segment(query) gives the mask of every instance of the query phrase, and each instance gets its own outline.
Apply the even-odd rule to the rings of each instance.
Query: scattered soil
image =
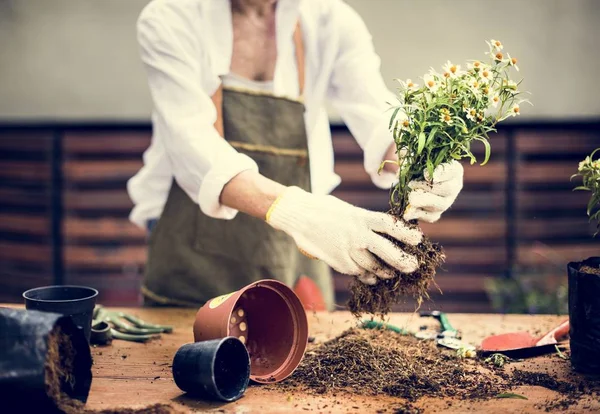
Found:
[[[560,397],[546,403],[539,408],[549,411],[564,409],[578,403],[583,395],[591,395],[599,392],[600,388],[592,382],[582,381],[581,377],[575,375],[567,381],[558,380],[547,373],[529,372],[515,368],[508,370],[485,363],[483,359],[459,359],[454,351],[438,347],[434,341],[426,341],[387,330],[365,330],[354,328],[329,341],[313,345],[293,375],[284,382],[268,386],[287,391],[303,391],[313,395],[326,394],[334,395],[338,392],[346,392],[359,395],[386,395],[401,398],[406,402],[392,407],[394,412],[410,414],[423,412],[413,404],[423,396],[467,400],[489,400],[520,385],[539,386],[561,393]]]
[[[428,290],[436,274],[436,270],[445,262],[445,255],[441,246],[431,241],[425,234],[421,243],[416,246],[406,245],[390,237],[386,237],[407,253],[416,257],[420,267],[414,272],[407,275],[396,271],[396,276],[387,280],[379,279],[375,285],[366,285],[355,278],[350,284],[350,298],[347,304],[348,308],[355,316],[360,317],[363,313],[384,316],[392,310],[392,306],[400,302],[404,296],[409,295],[415,298],[420,307],[422,301],[429,298]],[[407,226],[415,228],[419,226],[415,223],[408,223]]]
[[[289,379],[277,386],[292,389],[299,389],[316,394],[322,394],[334,391],[345,391],[361,395],[377,395],[384,394],[405,399],[409,402],[414,402],[423,396],[454,397],[473,399],[491,398],[507,388],[506,381],[494,371],[472,360],[459,360],[453,351],[443,351],[432,341],[422,341],[410,336],[403,336],[387,330],[363,330],[354,328],[344,332],[338,337],[320,345],[309,351],[299,367]],[[399,412],[410,412],[413,406],[399,408]]]
[[[594,275],[599,275],[600,277],[600,267],[593,267],[585,265],[586,266],[581,266],[579,270],[581,272]]]
[[[86,410],[81,413],[85,414],[149,414],[173,414],[181,412],[177,410],[172,406],[167,404],[156,404],[144,408],[138,409],[122,408],[124,409],[110,409],[99,411]]]

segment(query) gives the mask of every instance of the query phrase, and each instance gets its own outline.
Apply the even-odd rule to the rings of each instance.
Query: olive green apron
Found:
[[[204,214],[174,180],[164,209],[150,236],[148,258],[142,290],[146,304],[191,306],[196,307],[217,296],[235,291],[252,282],[262,279],[278,279],[292,288],[300,276],[304,275],[314,280],[320,289],[328,309],[332,309],[334,301],[332,278],[329,267],[323,262],[306,257],[298,249],[290,236],[269,226],[265,221],[240,213],[232,220],[213,219]],[[233,147],[255,160],[262,175],[286,186],[296,186],[310,192],[310,174],[306,130],[304,120],[304,106],[301,101],[250,91],[220,87],[213,97],[218,116],[215,127]],[[298,25],[294,34],[301,97],[304,84],[304,53],[300,29]]]

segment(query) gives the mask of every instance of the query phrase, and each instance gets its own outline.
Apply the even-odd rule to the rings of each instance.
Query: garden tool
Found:
[[[91,342],[97,344],[105,344],[111,342],[112,339],[118,339],[137,342],[145,342],[151,339],[159,338],[161,333],[171,333],[173,329],[171,326],[153,324],[142,320],[134,316],[118,311],[110,311],[99,305],[94,308],[92,327]]]
[[[360,327],[364,329],[387,329],[402,335],[411,335],[412,333],[407,330],[398,327],[393,325],[378,321],[370,320],[365,320],[361,323]]]
[[[488,337],[483,340],[481,346],[481,354],[501,353],[507,356],[514,357],[523,357],[539,355],[556,349],[558,342],[569,334],[569,321],[568,319],[542,336],[537,338],[533,336],[528,332],[521,332],[501,334]]]
[[[438,311],[423,311],[419,313],[421,317],[432,317],[438,320],[440,324],[440,330],[435,331],[426,329],[419,332],[414,335],[420,339],[426,339],[455,338],[460,339],[461,337],[460,332],[451,326],[446,313]]]

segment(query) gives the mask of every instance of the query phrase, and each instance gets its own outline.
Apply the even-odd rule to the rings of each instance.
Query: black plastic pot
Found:
[[[244,393],[248,386],[250,374],[250,362],[249,355],[244,344],[238,338],[232,337],[186,344],[180,347],[174,358],[172,369],[175,382],[180,389],[194,396],[206,399],[219,400],[229,402],[239,399]]]
[[[16,309],[0,308],[0,411],[8,413],[49,413],[62,412],[57,406],[55,401],[47,394],[46,388],[45,365],[48,352],[48,337],[55,328],[59,328],[68,336],[75,351],[73,362],[72,382],[63,384],[63,391],[71,398],[86,403],[92,380],[92,360],[89,346],[81,329],[78,329],[70,318],[59,314]]]
[[[82,329],[89,344],[92,318],[98,291],[90,287],[78,286],[47,286],[29,290],[23,293],[25,301],[26,309],[47,312],[52,312],[57,313],[71,317],[76,325]]]
[[[576,371],[589,374],[600,374],[600,276],[586,273],[579,270],[584,266],[595,267],[600,266],[600,257],[593,257],[581,262],[573,262],[568,264],[569,307],[571,364]]]

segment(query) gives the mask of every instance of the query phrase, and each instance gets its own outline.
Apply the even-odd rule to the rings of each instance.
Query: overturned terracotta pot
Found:
[[[294,292],[284,284],[275,280],[262,280],[253,283],[235,292],[209,300],[197,313],[194,325],[194,338],[196,342],[232,336],[236,337],[246,345],[251,361],[250,379],[259,383],[270,383],[280,381],[291,375],[302,359],[307,346],[308,334],[308,326],[306,314],[302,304]]]

